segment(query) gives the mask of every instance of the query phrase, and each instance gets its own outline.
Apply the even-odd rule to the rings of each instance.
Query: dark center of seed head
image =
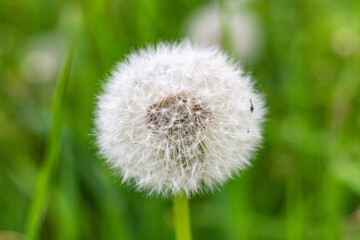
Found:
[[[146,122],[150,130],[153,134],[161,136],[167,139],[178,140],[185,138],[190,139],[195,137],[205,129],[211,120],[211,113],[207,104],[199,99],[191,97],[182,93],[176,95],[170,96],[150,106],[147,111],[147,118]]]

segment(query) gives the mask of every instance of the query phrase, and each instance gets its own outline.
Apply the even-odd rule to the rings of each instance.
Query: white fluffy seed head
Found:
[[[99,97],[95,120],[97,141],[101,154],[112,168],[117,170],[124,182],[133,185],[139,190],[144,190],[150,195],[154,194],[165,197],[185,192],[189,197],[194,194],[215,188],[249,165],[251,157],[261,141],[261,125],[265,111],[262,96],[255,91],[250,76],[246,76],[238,65],[234,64],[226,55],[217,48],[204,48],[195,46],[187,41],[177,44],[160,43],[155,47],[151,47],[129,55],[126,61],[118,64],[104,86],[104,91]]]

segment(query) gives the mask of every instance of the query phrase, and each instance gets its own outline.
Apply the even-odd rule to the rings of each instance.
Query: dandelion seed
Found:
[[[189,196],[208,190],[214,190],[249,165],[252,156],[261,141],[261,125],[265,111],[262,96],[255,91],[250,76],[244,75],[242,69],[217,48],[204,48],[195,46],[187,41],[177,44],[162,43],[129,55],[126,61],[118,64],[104,86],[103,92],[99,97],[95,119],[97,142],[100,152],[110,166],[116,170],[126,183],[135,185],[136,189],[165,197],[185,192]],[[256,107],[253,112],[249,112],[249,97]],[[251,134],[246,134],[247,130],[251,130]]]

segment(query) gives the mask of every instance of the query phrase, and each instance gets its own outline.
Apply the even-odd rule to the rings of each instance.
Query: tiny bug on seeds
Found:
[[[254,111],[254,107],[251,99],[250,98],[250,103],[251,103],[250,107],[250,111],[253,112]]]

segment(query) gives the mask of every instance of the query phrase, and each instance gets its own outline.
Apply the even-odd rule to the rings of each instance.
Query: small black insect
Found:
[[[254,107],[251,99],[250,98],[250,103],[251,103],[250,107],[250,111],[253,112],[254,111]]]

